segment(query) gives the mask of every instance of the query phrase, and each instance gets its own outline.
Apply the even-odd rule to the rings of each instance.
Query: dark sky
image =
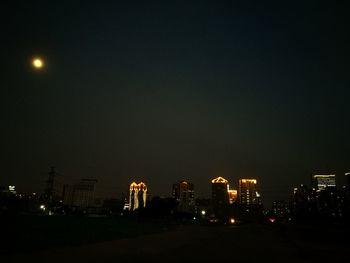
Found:
[[[97,178],[99,195],[118,198],[132,180],[145,181],[153,195],[170,196],[172,183],[181,179],[193,181],[198,197],[210,197],[210,179],[219,175],[224,176],[236,187],[239,178],[257,178],[266,206],[274,199],[287,198],[293,186],[302,183],[309,183],[309,174],[330,171],[336,173],[341,183],[344,173],[350,169],[349,76],[349,10],[342,2],[330,1],[324,5],[316,1],[186,1],[11,1],[1,3],[1,128],[1,170],[0,185],[15,184],[22,191],[42,191],[50,166],[56,166],[62,183],[69,183],[80,178]],[[30,60],[35,54],[44,57],[46,64],[45,70],[37,71],[31,67]]]

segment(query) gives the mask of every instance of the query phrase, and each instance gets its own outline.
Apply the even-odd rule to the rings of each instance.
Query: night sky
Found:
[[[197,197],[210,197],[210,179],[220,175],[229,180],[231,185],[237,187],[239,178],[257,178],[263,201],[268,206],[273,199],[288,198],[293,186],[302,183],[309,184],[309,176],[314,173],[333,171],[342,184],[344,172],[350,170],[349,73],[349,8],[337,1],[330,1],[324,5],[316,1],[186,1],[10,1],[1,3],[1,157],[0,185],[15,184],[19,191],[43,191],[50,167],[55,166],[61,175],[58,179],[61,183],[70,183],[81,178],[96,178],[98,195],[105,197],[120,197],[132,180],[145,181],[153,195],[170,196],[172,184],[183,178],[194,183]],[[36,55],[42,57],[47,65],[43,70],[34,70],[30,61]]]

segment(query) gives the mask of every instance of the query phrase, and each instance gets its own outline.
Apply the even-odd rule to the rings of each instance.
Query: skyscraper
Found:
[[[138,184],[135,182],[134,182],[130,184],[129,191],[129,202],[128,206],[127,206],[129,210],[133,210],[133,211],[137,209],[146,207],[147,197],[147,187],[145,183],[141,182]]]
[[[312,176],[312,187],[316,189],[317,190],[323,190],[327,187],[336,187],[336,175],[334,174],[318,174]]]
[[[229,201],[229,193],[228,195],[229,186],[228,181],[222,177],[217,177],[211,181],[212,185],[212,198],[213,208],[214,212],[217,217],[223,217],[226,213],[228,207]]]
[[[257,180],[255,179],[239,179],[239,200],[241,204],[250,205],[259,205],[261,204],[261,200],[260,195],[257,190]]]
[[[174,184],[173,183],[172,193],[172,197],[177,201],[178,205],[178,210],[182,211],[183,212],[191,212],[193,211],[195,206],[194,193],[194,186],[193,184],[186,181],[180,181]]]

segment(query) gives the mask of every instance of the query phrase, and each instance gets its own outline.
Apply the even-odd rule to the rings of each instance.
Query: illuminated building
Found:
[[[14,194],[16,194],[16,190],[14,185],[9,185],[8,188],[8,192]]]
[[[79,183],[74,185],[67,185],[67,184],[63,186],[63,204],[65,205],[77,207],[82,208],[90,207],[94,205],[94,202],[95,186],[98,180],[94,179],[81,179]]]
[[[228,190],[229,199],[229,203],[231,204],[237,201],[237,199],[238,195],[237,190],[231,189]]]
[[[178,205],[178,210],[185,212],[191,212],[194,208],[195,204],[194,195],[194,185],[191,183],[184,181],[180,181],[174,184],[173,183],[172,193],[172,197],[177,201]]]
[[[128,206],[124,206],[126,207],[130,210],[134,210],[133,211],[137,209],[146,207],[147,197],[147,187],[145,183],[141,182],[137,184],[138,183],[134,182],[130,184],[129,191],[129,202]]]
[[[229,188],[229,185],[227,180],[221,177],[217,177],[211,181],[212,185],[212,202],[215,215],[219,217],[222,217],[227,209],[229,202],[229,196],[228,192]]]
[[[251,205],[256,204],[260,205],[261,203],[260,195],[257,191],[257,180],[255,179],[240,179],[239,182],[239,200],[241,204]]]
[[[323,190],[327,187],[336,187],[336,178],[335,174],[319,174],[317,175],[313,175],[312,178],[312,186],[317,190]]]

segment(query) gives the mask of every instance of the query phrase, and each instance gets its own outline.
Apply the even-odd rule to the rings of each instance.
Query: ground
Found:
[[[62,263],[73,262],[182,262],[221,262],[225,261],[236,262],[314,262],[326,261],[339,262],[350,262],[350,257],[347,251],[349,244],[348,237],[349,231],[345,231],[337,226],[329,226],[321,228],[320,226],[297,226],[293,225],[287,226],[252,224],[225,226],[210,226],[199,224],[181,224],[175,227],[167,228],[163,226],[153,233],[145,232],[130,236],[120,236],[116,239],[107,241],[97,240],[93,242],[66,246],[51,247],[18,253],[14,252],[4,256],[0,256],[0,262],[58,262]]]

